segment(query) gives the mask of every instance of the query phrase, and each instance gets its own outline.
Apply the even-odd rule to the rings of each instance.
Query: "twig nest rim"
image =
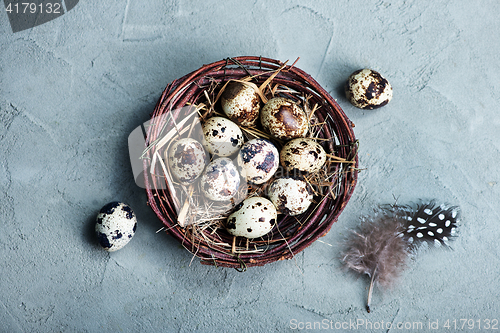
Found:
[[[354,72],[348,78],[345,90],[346,96],[350,103],[356,107],[363,109],[375,109],[384,106],[390,102],[393,96],[393,90],[389,81],[378,72],[371,69],[365,68],[366,69],[361,69]]]
[[[358,142],[354,134],[352,123],[332,96],[311,76],[293,64],[289,65],[278,60],[259,56],[242,56],[244,57],[226,58],[200,67],[167,85],[152,115],[152,125],[146,129],[148,148],[144,155],[144,179],[149,205],[164,225],[168,233],[204,264],[220,267],[230,267],[243,270],[253,266],[260,266],[287,259],[291,259],[329,231],[337,220],[352,195],[358,177]],[[310,125],[309,130],[316,133],[311,135],[317,136],[328,154],[334,153],[342,159],[352,161],[352,164],[329,165],[329,170],[342,177],[336,177],[328,196],[316,198],[309,208],[310,214],[305,213],[300,216],[279,215],[276,224],[279,230],[273,229],[268,239],[250,240],[232,236],[227,232],[219,229],[225,221],[208,221],[198,227],[195,223],[186,227],[179,226],[176,212],[178,204],[177,195],[189,196],[179,184],[174,184],[179,191],[171,192],[163,188],[164,180],[160,172],[151,173],[155,154],[155,149],[164,132],[165,124],[176,123],[180,131],[190,125],[184,122],[184,113],[176,113],[179,109],[187,105],[195,105],[201,108],[199,113],[202,117],[211,115],[210,109],[218,112],[220,105],[219,89],[230,80],[250,80],[258,87],[263,87],[262,92],[267,99],[276,96],[288,97],[294,101],[304,102],[304,110],[313,112],[318,122]],[[262,136],[252,128],[244,128],[244,134],[249,133],[248,138],[269,136]],[[255,194],[267,197],[267,185]],[[240,189],[234,199],[238,198],[241,190],[248,187],[240,185]],[[214,203],[218,207],[229,207],[229,205]],[[174,118],[168,123],[164,123],[164,119],[168,120],[170,115]],[[284,144],[286,140],[278,140],[277,144]],[[203,201],[203,195],[198,196],[193,197]]]

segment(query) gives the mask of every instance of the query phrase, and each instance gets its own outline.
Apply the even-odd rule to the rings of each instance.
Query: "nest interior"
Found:
[[[166,231],[194,255],[200,258],[202,263],[244,270],[248,267],[260,265],[291,258],[328,232],[346,205],[356,185],[358,164],[357,143],[352,129],[353,125],[334,99],[308,74],[296,67],[274,59],[248,56],[225,59],[205,66],[174,81],[166,87],[151,116],[152,121],[146,130],[146,148],[143,161],[148,203],[164,225]],[[178,221],[184,199],[192,201],[190,189],[178,184],[170,184],[178,193],[174,195],[165,184],[168,171],[163,163],[163,172],[152,172],[151,164],[160,159],[166,147],[160,147],[159,143],[165,135],[165,128],[175,128],[176,136],[190,131],[193,122],[188,119],[192,113],[197,113],[201,121],[213,115],[223,115],[218,100],[225,84],[232,80],[239,80],[254,84],[266,99],[276,96],[283,96],[294,100],[303,107],[310,120],[310,130],[308,136],[316,139],[323,147],[330,158],[321,171],[307,180],[314,189],[314,202],[305,213],[296,216],[278,215],[278,220],[271,233],[261,238],[248,240],[233,237],[222,228],[227,212],[206,223],[181,226]],[[260,127],[252,129],[242,128],[246,139],[265,136]],[[248,186],[248,190],[251,196],[261,194],[269,182],[260,186]],[[280,150],[284,142],[268,137]],[[187,220],[192,212],[188,212]]]

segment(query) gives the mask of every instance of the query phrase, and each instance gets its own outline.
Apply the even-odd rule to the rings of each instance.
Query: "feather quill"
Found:
[[[367,311],[370,312],[370,303],[374,284],[385,288],[389,288],[394,284],[406,265],[410,252],[410,244],[401,236],[404,229],[401,219],[381,213],[377,215],[374,220],[366,220],[357,230],[353,230],[347,241],[347,246],[342,255],[342,259],[345,265],[350,269],[360,274],[367,274],[371,279],[367,304]]]
[[[435,201],[425,204],[421,204],[414,208],[407,206],[386,206],[376,210],[374,216],[364,218],[363,222],[356,230],[352,230],[345,243],[345,248],[342,254],[342,261],[347,268],[359,274],[365,274],[371,277],[366,309],[370,313],[370,303],[374,285],[387,289],[394,285],[407,265],[410,256],[419,245],[425,242],[437,245],[443,245],[447,246],[450,239],[454,235],[458,218],[458,208],[444,205],[436,206]]]

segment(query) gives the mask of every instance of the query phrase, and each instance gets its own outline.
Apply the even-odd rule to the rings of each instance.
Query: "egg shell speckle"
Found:
[[[204,170],[207,158],[205,151],[201,143],[194,139],[190,138],[183,138],[174,143],[171,147],[168,154],[168,162],[172,173],[179,182],[185,185],[193,183],[201,174]]]
[[[258,138],[246,142],[241,148],[237,158],[238,164],[241,169],[241,175],[248,181],[255,184],[262,184],[271,178],[279,167],[279,153],[276,147],[268,140]]]
[[[126,204],[119,202],[112,202],[107,204],[101,209],[96,218],[95,231],[100,245],[109,252],[114,252],[124,247],[131,239],[134,235],[137,227],[137,219],[132,209]]]
[[[386,78],[385,78],[379,73],[370,69],[362,69],[354,72],[349,76],[345,90],[347,99],[355,106],[362,109],[373,109],[381,107],[389,103],[393,95],[392,87]]]
[[[280,178],[273,181],[269,187],[268,192],[268,197],[277,209],[278,213],[286,214],[292,216],[300,214],[306,211],[309,207],[313,199],[313,195],[311,190],[306,182],[302,180],[290,178]]]
[[[241,129],[235,123],[228,119],[221,117],[210,117],[203,125],[204,140],[203,144],[205,147],[211,154],[226,157],[231,155],[237,152],[243,144],[244,138]]]
[[[280,97],[276,97],[269,100],[262,109],[260,115],[261,123],[265,130],[275,137],[279,139],[287,140],[300,137],[304,137],[308,131],[308,119],[303,109],[297,104],[289,99]]]
[[[237,193],[240,183],[240,177],[236,167],[231,159],[224,157],[215,160],[208,164],[201,177],[201,188],[204,195],[209,199],[215,201],[225,201],[229,200]]]
[[[251,87],[240,82],[233,82],[228,83],[224,91],[221,96],[221,105],[224,112],[228,118],[242,126],[254,126],[259,118],[260,102],[260,98],[256,91]]]
[[[281,165],[288,171],[296,170],[306,172],[316,172],[322,168],[326,161],[326,153],[321,145],[314,140],[309,138],[297,138],[299,139],[294,139],[286,143],[281,150],[280,157]]]
[[[264,236],[271,231],[275,224],[277,219],[277,212],[275,207],[272,202],[265,198],[261,197],[251,197],[244,200],[240,208],[228,217],[226,225],[226,229],[231,235],[249,238],[256,238]]]

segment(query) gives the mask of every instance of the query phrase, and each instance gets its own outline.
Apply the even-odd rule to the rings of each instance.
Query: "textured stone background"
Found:
[[[189,1],[83,0],[70,12],[46,24],[13,34],[5,12],[0,13],[0,219],[0,332],[143,332],[290,331],[295,323],[368,320],[374,323],[423,322],[421,332],[428,331],[428,322],[438,320],[441,329],[446,319],[499,320],[500,252],[498,245],[500,199],[500,119],[498,105],[500,98],[500,4],[497,0],[459,1],[268,1]],[[165,233],[155,233],[162,225],[146,205],[145,192],[134,184],[127,148],[127,134],[147,119],[166,84],[206,63],[237,55],[260,55],[283,60],[301,58],[297,66],[311,74],[335,97],[356,126],[355,131],[360,141],[360,162],[362,169],[354,196],[329,234],[292,259],[244,272],[203,266]],[[376,204],[393,203],[396,196],[402,204],[433,198],[459,205],[463,211],[459,235],[450,251],[425,251],[414,258],[397,287],[386,293],[375,292],[371,315],[364,311],[367,280],[344,273],[338,260],[340,239]],[[102,205],[115,199],[129,203],[138,214],[139,228],[130,245],[111,255],[100,249],[92,233],[95,216]],[[351,71],[368,66],[383,73],[394,86],[394,101],[378,111],[362,111],[349,105],[341,88]]]

